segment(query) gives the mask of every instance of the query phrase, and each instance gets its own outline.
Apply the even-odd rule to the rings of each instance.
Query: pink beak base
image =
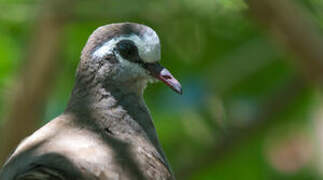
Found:
[[[173,77],[173,75],[165,68],[158,63],[153,63],[151,64],[147,64],[146,68],[151,74],[151,75],[165,83],[168,86],[173,90],[179,94],[182,94],[182,89],[181,85],[177,79]]]
[[[181,85],[177,79],[173,77],[173,75],[165,68],[163,68],[160,72],[158,76],[155,78],[157,78],[163,82],[172,89],[179,94],[182,94],[182,89]]]

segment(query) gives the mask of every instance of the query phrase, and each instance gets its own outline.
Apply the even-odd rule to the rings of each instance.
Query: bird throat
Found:
[[[93,83],[93,79],[89,78],[84,81],[76,81],[68,106],[64,113],[70,113],[79,117],[77,119],[87,126],[95,127],[107,131],[111,135],[117,138],[136,137],[141,141],[145,141],[153,147],[154,151],[158,152],[159,159],[165,164],[168,164],[158,140],[156,131],[148,109],[144,102],[142,94],[139,94],[129,90],[121,89],[125,87],[112,83]]]

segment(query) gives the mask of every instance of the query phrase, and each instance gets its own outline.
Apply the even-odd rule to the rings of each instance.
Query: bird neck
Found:
[[[105,112],[117,108],[122,109],[130,113],[134,110],[138,110],[140,109],[143,111],[135,111],[138,112],[143,112],[151,122],[150,115],[148,109],[145,104],[143,97],[143,91],[146,83],[144,82],[141,83],[133,81],[125,81],[119,82],[111,79],[107,80],[100,80],[96,79],[95,75],[88,74],[85,76],[77,76],[75,84],[68,104],[67,111],[78,111],[91,110],[91,112],[97,113],[101,111]],[[136,113],[131,116],[136,120]]]
[[[106,130],[113,135],[118,135],[118,137],[137,137],[152,145],[159,153],[163,158],[165,162],[166,160],[158,140],[156,131],[154,126],[148,109],[144,102],[143,96],[139,93],[136,93],[123,86],[126,84],[115,84],[114,82],[108,83],[96,83],[88,77],[87,80],[77,80],[65,113],[71,113],[77,116],[77,121],[82,121],[82,124],[87,124],[92,127],[95,127]]]

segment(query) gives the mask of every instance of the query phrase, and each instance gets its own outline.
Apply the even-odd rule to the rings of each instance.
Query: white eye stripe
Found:
[[[105,43],[95,51],[94,50],[93,56],[96,57],[101,58],[107,55],[107,54],[111,54],[113,49],[118,42],[125,39],[129,39],[130,38],[122,37],[117,37],[119,38],[114,38],[110,40]]]
[[[113,49],[119,41],[124,40],[130,40],[134,42],[138,49],[139,56],[146,62],[155,62],[160,60],[160,47],[159,40],[156,34],[154,33],[147,33],[141,38],[134,34],[129,36],[122,36],[115,38],[112,39],[103,44],[103,45],[93,52],[93,57],[100,58],[102,58],[108,54],[111,54]]]

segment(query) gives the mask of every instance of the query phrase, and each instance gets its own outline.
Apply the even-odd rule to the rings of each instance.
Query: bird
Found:
[[[6,161],[0,171],[1,180],[92,180],[96,179],[103,180],[169,180],[176,179],[160,144],[152,118],[143,97],[144,90],[148,84],[160,81],[164,83],[177,93],[182,95],[182,87],[178,80],[171,74],[169,70],[160,64],[161,56],[161,47],[158,35],[151,27],[141,24],[128,22],[110,24],[99,27],[91,34],[82,51],[77,70],[73,89],[66,107],[62,114],[50,121],[21,142]]]

